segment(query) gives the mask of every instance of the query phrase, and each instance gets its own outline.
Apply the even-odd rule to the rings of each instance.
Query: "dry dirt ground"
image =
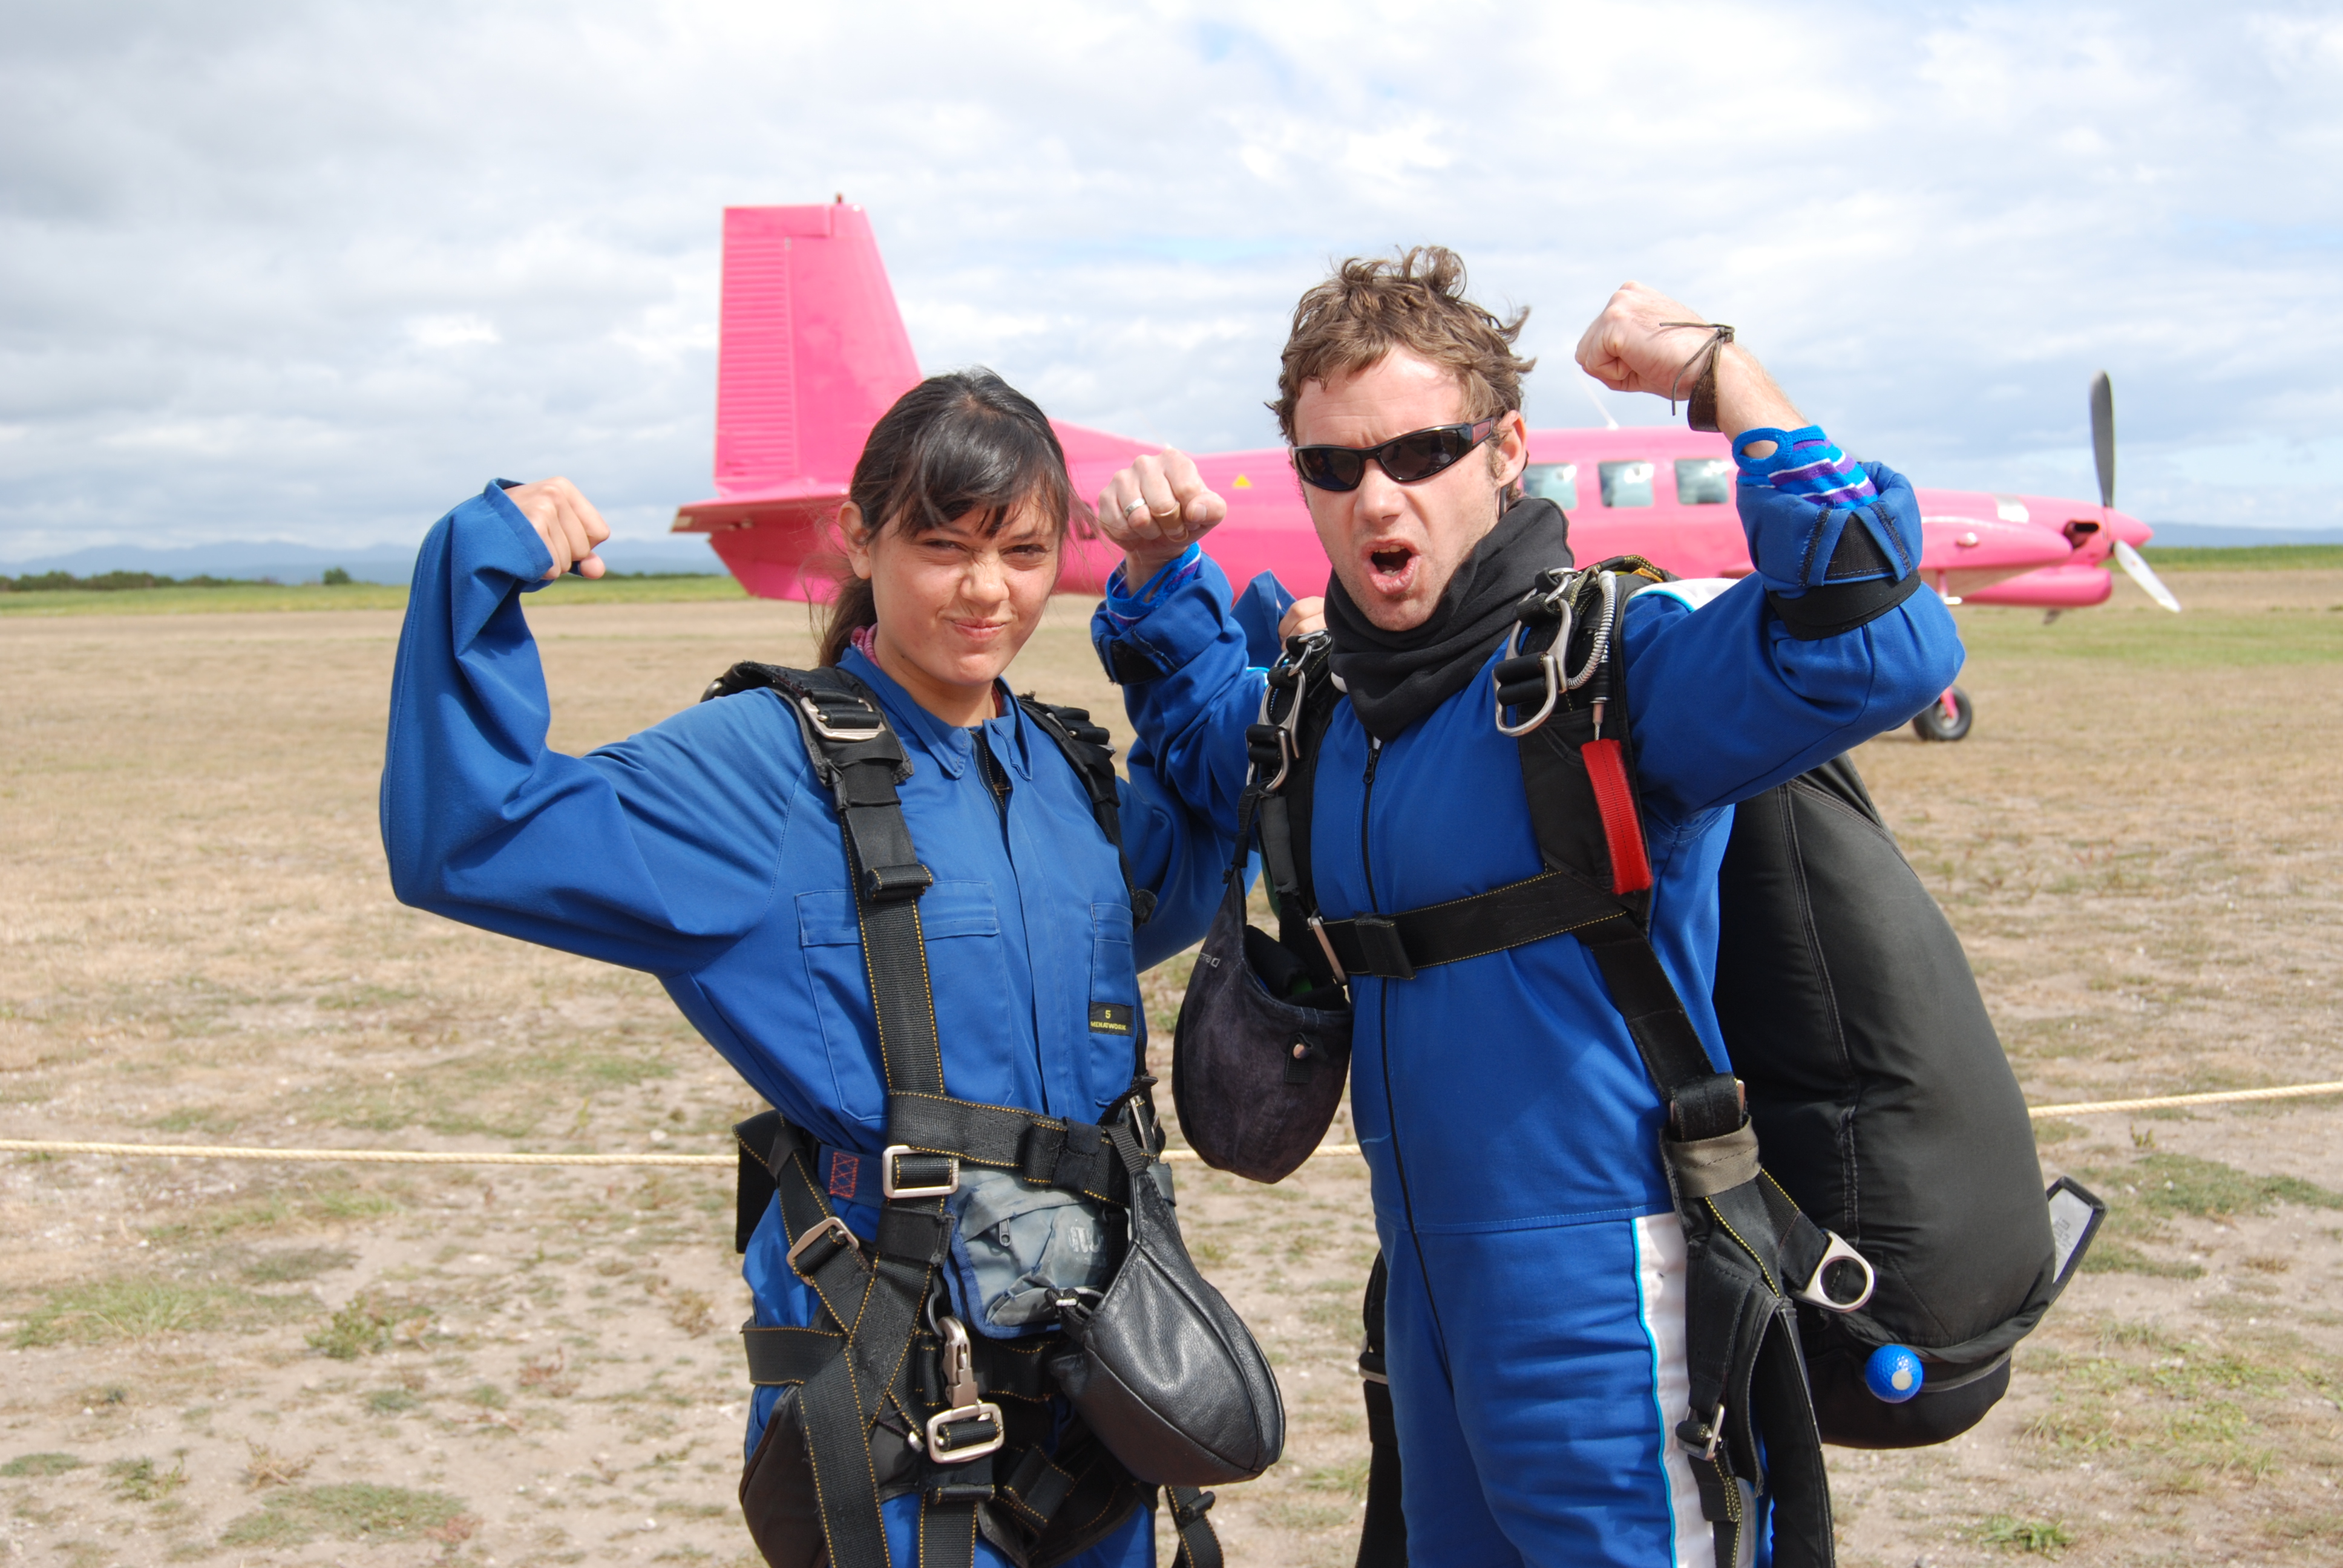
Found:
[[[372,1167],[0,1156],[0,1561],[71,1564],[749,1562],[732,1502],[745,1387],[731,1330],[745,1313],[722,1173]],[[648,981],[404,910],[388,897],[372,814],[395,614],[15,618],[0,623],[0,1136],[345,1147],[717,1151],[751,1101]],[[2343,572],[2174,574],[2190,615],[2167,618],[2133,598],[2046,627],[2026,612],[1965,610],[1977,731],[1957,747],[1886,737],[1860,758],[1881,805],[1964,936],[2030,1098],[2046,1101],[2343,1077],[2337,1018]],[[1845,1560],[1902,1568],[2058,1555],[2074,1563],[2343,1561],[2342,1102],[2041,1123],[2046,1171],[2077,1171],[2116,1205],[2095,1263],[2020,1356],[2016,1392],[1974,1433],[1935,1452],[1834,1455]],[[1233,1563],[1346,1563],[1353,1548],[1365,1456],[1353,1358],[1358,1291],[1373,1246],[1357,1165],[1332,1158],[1273,1190],[1181,1168],[1191,1244],[1277,1359],[1293,1420],[1288,1459],[1260,1483],[1223,1490],[1216,1515]],[[657,720],[735,658],[803,658],[804,617],[795,607],[739,603],[539,608],[560,747],[579,750]],[[1061,602],[1019,672],[1051,696],[1114,708],[1082,645],[1082,607]],[[1148,981],[1164,1042],[1183,960]]]

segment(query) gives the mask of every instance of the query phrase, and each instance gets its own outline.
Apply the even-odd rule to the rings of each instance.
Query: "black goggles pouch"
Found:
[[[1277,1182],[1300,1166],[1323,1141],[1342,1096],[1351,1051],[1353,1015],[1340,985],[1314,988],[1303,967],[1274,937],[1247,923],[1243,879],[1234,876],[1199,953],[1175,1027],[1172,1085],[1182,1134],[1205,1164],[1262,1182]]]
[[[1202,1487],[1246,1481],[1262,1474],[1282,1454],[1284,1429],[1282,1396],[1265,1356],[1242,1320],[1195,1268],[1179,1231],[1167,1169],[1148,1154],[1125,1126],[1113,1129],[1115,1143],[1131,1171],[1128,1246],[1111,1282],[1096,1303],[1069,1295],[1058,1306],[1068,1345],[1047,1363],[1051,1377],[1096,1438],[1142,1483]]]

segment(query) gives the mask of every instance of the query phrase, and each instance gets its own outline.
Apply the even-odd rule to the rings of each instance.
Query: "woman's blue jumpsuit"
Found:
[[[1684,1247],[1661,1164],[1658,1097],[1597,968],[1577,939],[1565,935],[1423,970],[1413,980],[1358,979],[1350,1094],[1390,1276],[1385,1351],[1402,1458],[1409,1556],[1415,1568],[1713,1563],[1713,1537],[1673,1428],[1688,1412],[1684,1327]],[[1726,1060],[1710,999],[1718,934],[1718,877],[1735,805],[1908,719],[1953,679],[1962,650],[1945,605],[1925,588],[1857,629],[1799,641],[1769,607],[1768,589],[1796,595],[1820,583],[1844,529],[1869,528],[1899,578],[1910,573],[1921,534],[1915,494],[1902,477],[1877,467],[1877,518],[1742,485],[1737,499],[1758,572],[1699,608],[1661,588],[1627,601],[1623,635],[1637,771],[1654,876],[1650,936],[1714,1060]],[[1515,741],[1496,731],[1486,667],[1461,692],[1378,748],[1346,701],[1337,706],[1316,762],[1311,851],[1316,896],[1327,918],[1408,910],[1488,890],[1541,871]],[[1162,672],[1124,685],[1131,717],[1183,799],[1232,829],[1263,686],[1216,566],[1153,600],[1117,598],[1092,629],[1108,670]]]
[[[867,1238],[876,1230],[875,1158],[886,1143],[881,1071],[837,813],[778,694],[763,689],[689,708],[646,731],[578,759],[548,750],[547,690],[519,598],[552,565],[528,521],[494,485],[442,518],[423,543],[397,659],[380,809],[393,885],[402,901],[479,927],[657,975],[690,1022],[766,1101],[847,1161],[824,1160],[841,1218]],[[954,1096],[1101,1121],[1130,1084],[1138,1040],[1131,1032],[1092,1032],[1095,1003],[1144,1026],[1136,974],[1199,939],[1219,898],[1231,848],[1163,789],[1143,749],[1131,751],[1121,819],[1133,878],[1160,900],[1151,920],[1135,930],[1121,869],[1063,754],[1015,708],[981,727],[1011,784],[1003,805],[977,776],[971,731],[938,720],[859,653],[844,665],[878,694],[913,764],[900,794],[914,843],[937,880],[920,901],[945,1076]],[[743,1265],[760,1325],[798,1327],[819,1321],[818,1302],[786,1265],[776,1206],[757,1230]],[[1076,1563],[1089,1568],[1153,1563],[1150,1518],[1145,1513]],[[916,1496],[886,1504],[893,1561],[910,1564]],[[753,1454],[778,1390],[761,1389],[752,1403],[746,1444]],[[980,1541],[979,1563],[1001,1562]]]

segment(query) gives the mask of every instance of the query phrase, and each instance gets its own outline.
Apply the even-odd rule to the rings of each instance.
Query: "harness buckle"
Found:
[[[799,1267],[799,1258],[810,1248],[822,1241],[831,1241],[849,1251],[859,1251],[859,1241],[841,1219],[831,1214],[810,1227],[794,1241],[787,1252],[785,1261],[792,1272],[802,1273]]]
[[[1674,1429],[1676,1437],[1694,1457],[1705,1462],[1714,1462],[1724,1440],[1725,1404],[1721,1401],[1711,1416],[1704,1420],[1696,1414],[1690,1415]]]
[[[818,700],[811,694],[798,697],[798,705],[818,734],[826,739],[842,743],[857,743],[876,739],[886,731],[884,717],[857,699],[855,707],[870,717],[867,727],[845,728],[833,727],[825,715]]]
[[[936,1156],[903,1144],[895,1144],[883,1149],[880,1158],[880,1181],[883,1196],[890,1200],[939,1198],[950,1196],[957,1192],[960,1185],[960,1163],[958,1156]],[[949,1178],[944,1182],[906,1186],[899,1182],[898,1161],[903,1157],[940,1158],[949,1163]]]
[[[1825,1230],[1827,1246],[1810,1280],[1790,1292],[1795,1299],[1834,1312],[1849,1313],[1863,1308],[1875,1289],[1875,1272],[1871,1262],[1835,1232]],[[1825,1279],[1835,1263],[1851,1262],[1862,1271],[1862,1288],[1852,1300],[1839,1300],[1831,1294]]]
[[[1307,919],[1307,923],[1321,946],[1336,982],[1346,987],[1349,983],[1349,978],[1325,930],[1322,917],[1312,912]]]
[[[931,1462],[952,1464],[968,1462],[1000,1451],[1005,1442],[1005,1423],[999,1405],[983,1400],[974,1374],[971,1344],[966,1328],[958,1319],[945,1314],[935,1321],[941,1342],[941,1368],[949,1407],[928,1419],[925,1424],[926,1452]],[[953,1438],[954,1429],[979,1427],[978,1433],[964,1441]]]
[[[1123,1103],[1123,1111],[1144,1151],[1152,1156],[1160,1151],[1161,1134],[1160,1121],[1155,1112],[1151,1097],[1144,1090],[1128,1095]]]

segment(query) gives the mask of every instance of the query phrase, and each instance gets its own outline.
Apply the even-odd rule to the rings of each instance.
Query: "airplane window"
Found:
[[[1598,464],[1601,498],[1604,507],[1618,508],[1652,507],[1654,503],[1654,464],[1648,460],[1619,460]]]
[[[1675,459],[1674,466],[1677,501],[1687,505],[1726,504],[1731,498],[1733,467],[1729,459],[1717,458]]]
[[[1577,481],[1578,466],[1574,463],[1533,463],[1524,467],[1522,483],[1526,495],[1553,500],[1566,512],[1578,508]]]

